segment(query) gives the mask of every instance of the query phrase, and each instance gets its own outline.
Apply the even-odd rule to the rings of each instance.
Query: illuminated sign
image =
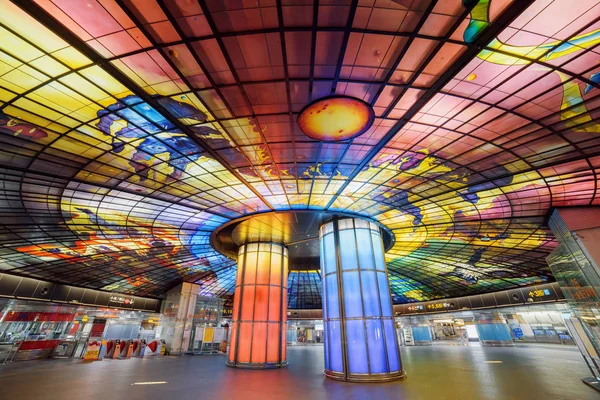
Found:
[[[531,302],[552,300],[556,299],[556,296],[554,292],[549,289],[536,289],[534,290],[530,290],[526,292],[527,296],[527,301]]]
[[[130,297],[123,296],[117,295],[111,295],[109,299],[109,307],[113,306],[120,307],[129,307],[133,306],[134,302],[134,298]]]
[[[574,300],[592,300],[596,298],[596,293],[591,287],[587,286],[581,286],[577,279],[573,278],[569,282],[571,287],[569,287],[572,296]]]
[[[545,289],[543,290],[539,290],[531,291],[528,293],[528,297],[535,298],[543,297],[552,295],[549,289]]]
[[[430,311],[438,311],[442,310],[455,309],[456,307],[455,303],[453,302],[441,302],[439,303],[433,303],[427,304],[427,310]]]

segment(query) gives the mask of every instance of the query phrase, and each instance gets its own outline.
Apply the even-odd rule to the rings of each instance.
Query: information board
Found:
[[[213,343],[219,343],[225,339],[225,328],[221,327],[214,328]]]
[[[209,327],[205,328],[204,329],[203,343],[212,343],[213,339],[214,332],[215,328]]]
[[[194,338],[194,342],[196,342],[203,341],[204,333],[204,328],[200,326],[196,326]]]
[[[93,360],[97,360],[99,355],[101,343],[102,342],[95,340],[88,342],[87,348],[84,356],[83,359],[89,361]]]

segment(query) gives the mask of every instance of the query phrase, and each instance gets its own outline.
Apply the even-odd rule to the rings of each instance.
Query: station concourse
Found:
[[[0,0],[0,382],[2,399],[64,398],[311,398],[596,399],[600,383],[600,0],[518,0]]]

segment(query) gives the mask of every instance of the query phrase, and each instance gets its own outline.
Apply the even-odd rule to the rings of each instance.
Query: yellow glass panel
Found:
[[[129,93],[128,89],[119,83],[116,79],[112,77],[105,71],[101,68],[97,66],[93,66],[80,71],[80,74],[87,78],[94,83],[102,88],[109,93],[117,96],[122,97],[123,93]]]
[[[53,57],[62,62],[72,69],[75,69],[83,67],[92,63],[88,58],[72,47],[68,47],[53,53],[52,54]]]
[[[31,101],[25,98],[21,98],[13,102],[14,105],[32,112],[51,120],[55,120],[61,118],[62,114],[41,105],[37,103]]]
[[[64,116],[55,121],[55,122],[66,126],[70,128],[75,128],[81,124],[81,122],[67,116]]]
[[[272,254],[271,257],[271,263],[270,284],[273,285],[281,285],[281,275],[282,271],[281,266],[281,258],[282,258],[280,254]]]
[[[73,132],[69,135],[79,137],[83,140],[87,142],[106,149],[107,151],[112,149],[112,145],[110,144],[111,138],[108,136],[103,134],[102,132],[87,125],[84,125],[76,129],[80,132]]]
[[[257,252],[248,252],[246,256],[245,270],[244,277],[244,284],[254,284],[256,277],[256,266],[257,262],[258,254]]]
[[[66,47],[68,45],[63,40],[42,25],[36,20],[23,11],[15,5],[8,1],[2,1],[2,11],[0,14],[0,23],[18,33],[31,42],[34,43],[45,51],[50,52]]]
[[[69,69],[51,57],[49,56],[44,56],[30,62],[30,66],[31,65],[36,68],[53,77],[66,73],[70,70]]]
[[[60,82],[81,93],[86,95],[89,98],[95,101],[99,100],[104,99],[108,96],[108,94],[95,85],[83,78],[77,73],[73,73],[59,79]]]
[[[0,61],[1,61],[13,67],[13,68],[17,68],[22,65],[23,65],[23,63],[10,55],[2,51],[0,51]]]
[[[256,282],[258,284],[268,284],[269,282],[270,264],[271,252],[261,251],[258,257],[257,275]]]
[[[0,26],[0,48],[4,50],[11,55],[16,56],[21,60],[25,62],[28,62],[34,59],[44,56],[44,53],[38,50],[26,42]],[[0,13],[1,16],[4,13]]]
[[[48,120],[29,113],[27,111],[11,106],[7,106],[3,111],[7,114],[11,116],[16,117],[20,119],[41,127],[45,127],[52,122]]]
[[[90,101],[64,85],[58,82],[53,82],[36,90],[29,96],[33,99],[40,101],[49,101],[54,103],[53,108],[64,113],[69,113],[75,111],[88,104],[90,104]],[[40,96],[39,100],[33,96]]]
[[[90,105],[90,106],[83,107],[75,112],[71,113],[70,115],[74,118],[76,118],[81,121],[88,121],[93,120],[97,118],[97,113],[100,109],[100,108],[94,105]]]
[[[50,129],[57,132],[62,133],[66,133],[69,129],[63,126],[56,123],[51,123],[44,129]]]
[[[172,81],[167,81],[169,82],[164,82],[159,84],[153,85],[149,88],[145,87],[146,91],[153,94],[159,94],[165,96],[167,96],[182,92],[183,91],[188,91],[191,89],[186,86],[183,90],[176,84]]]
[[[0,76],[14,69],[12,66],[2,61],[0,61]]]
[[[7,102],[15,98],[17,96],[13,93],[8,91],[1,88],[0,89],[0,101],[3,101]]]
[[[2,76],[2,81],[5,81],[10,84],[14,87],[16,85],[17,88],[21,88],[17,91],[21,93],[25,90],[29,90],[42,83],[42,81],[31,75],[26,73],[19,69],[14,70]],[[47,80],[50,78],[46,78],[43,80]]]
[[[90,147],[81,142],[71,138],[63,136],[52,144],[51,147],[77,155],[81,155],[87,153],[86,157],[93,158],[98,156],[103,153],[101,150]]]

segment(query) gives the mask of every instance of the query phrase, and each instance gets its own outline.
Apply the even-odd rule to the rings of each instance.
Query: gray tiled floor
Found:
[[[503,348],[431,346],[402,349],[403,363],[409,377],[402,381],[383,384],[351,384],[326,380],[321,373],[323,366],[322,347],[292,347],[288,349],[288,369],[263,371],[236,370],[225,367],[225,356],[154,357],[145,359],[109,360],[85,364],[78,361],[62,360],[22,362],[0,368],[0,399],[37,400],[53,399],[68,400],[117,400],[234,399],[246,400],[295,399],[369,400],[392,399],[459,399],[463,400],[484,399],[599,399],[600,395],[579,380],[589,373],[578,351],[573,348],[529,347]],[[145,386],[132,386],[133,382],[164,381],[168,384]],[[502,363],[488,363],[484,361],[502,361]]]

